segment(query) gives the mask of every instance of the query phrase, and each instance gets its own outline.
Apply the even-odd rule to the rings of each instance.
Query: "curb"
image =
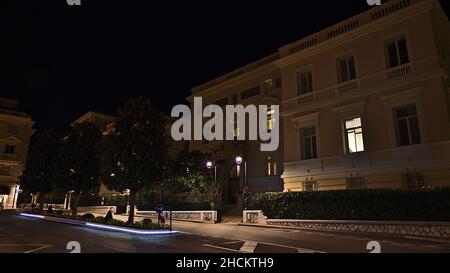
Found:
[[[335,230],[317,229],[300,228],[280,226],[268,225],[254,224],[250,224],[240,223],[239,226],[243,226],[259,228],[275,229],[279,229],[294,230],[301,231],[320,232],[333,233],[356,234],[360,235],[391,236],[396,238],[400,238],[414,240],[422,240],[439,243],[450,243],[450,239],[446,240],[441,238],[429,237],[425,237],[413,236],[394,234],[384,233],[356,232],[341,230],[333,231]]]
[[[38,219],[52,222],[61,223],[91,228],[104,230],[120,232],[125,233],[139,235],[169,235],[181,233],[180,231],[169,231],[161,230],[157,231],[153,230],[148,230],[123,227],[94,223],[76,220],[55,217],[40,215],[37,214],[19,213],[20,216],[30,218]]]

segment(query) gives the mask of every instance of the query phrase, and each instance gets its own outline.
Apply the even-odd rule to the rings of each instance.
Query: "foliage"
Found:
[[[165,183],[166,188],[172,191],[181,192],[190,192],[195,191],[205,196],[212,190],[219,186],[216,182],[214,178],[213,170],[208,170],[206,167],[206,162],[210,160],[212,156],[210,154],[197,151],[190,152],[181,152],[175,161],[174,159],[175,164],[172,168],[172,176],[170,180]]]
[[[104,220],[107,222],[109,222],[114,219],[113,218],[112,212],[113,211],[109,210],[104,218]]]
[[[94,215],[90,213],[85,213],[87,214],[82,215],[81,219],[84,221],[90,221],[96,218],[95,217]]]
[[[44,133],[37,135],[37,138],[31,143],[27,159],[26,166],[20,178],[21,182],[21,187],[26,192],[34,194],[46,194],[51,192],[56,188],[57,180],[57,174],[59,159],[59,154],[61,150],[62,143],[61,142],[61,135],[54,130],[50,129]]]
[[[71,203],[73,215],[77,215],[78,200],[81,193],[93,193],[98,192],[100,187],[99,176],[99,166],[97,156],[97,151],[102,135],[101,130],[93,123],[87,121],[82,123],[76,123],[72,126],[72,130],[66,138],[63,143],[60,155],[60,163],[58,185],[58,190],[66,192],[73,191],[72,203]]]
[[[320,220],[369,220],[392,221],[450,221],[450,188],[443,188],[441,189],[405,190],[393,190],[387,189],[355,191],[330,191],[308,192],[271,193],[257,194],[252,196],[249,200],[249,209],[263,210],[267,217],[275,219],[297,219]]]
[[[137,192],[145,188],[159,188],[168,165],[167,137],[165,128],[166,120],[163,114],[151,105],[150,101],[140,98],[135,98],[128,101],[118,112],[118,118],[114,133],[104,138],[102,145],[102,152],[100,156],[101,166],[101,174],[104,183],[108,189],[122,192],[129,190],[129,202],[132,211],[129,215],[128,221],[132,223],[134,219],[134,208]]]

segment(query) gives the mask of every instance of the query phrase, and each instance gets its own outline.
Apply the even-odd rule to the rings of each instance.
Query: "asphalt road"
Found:
[[[153,236],[132,235],[116,232],[106,231],[22,217],[12,214],[1,213],[0,218],[0,253],[68,253],[67,244],[71,241],[79,241],[82,253],[115,253],[119,252],[130,253],[254,253],[308,253],[312,252],[343,253],[368,253],[367,244],[372,241],[379,241],[382,253],[440,253],[445,252],[450,253],[450,242],[422,240],[410,238],[316,232],[240,226],[233,224],[218,224],[214,225],[182,222],[174,222],[174,229],[183,232],[175,235]]]

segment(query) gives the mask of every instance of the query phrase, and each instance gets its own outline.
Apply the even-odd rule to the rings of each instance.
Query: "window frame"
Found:
[[[302,67],[302,68],[295,71],[297,96],[299,97],[314,93],[315,91],[314,71],[312,65],[307,65],[309,66]],[[306,91],[301,90],[302,86],[302,75],[307,72],[306,79],[307,84]]]
[[[344,142],[345,154],[353,154],[362,153],[366,151],[365,137],[365,133],[363,116],[361,115],[357,115],[355,116],[347,117],[342,120],[343,132],[344,138]],[[349,133],[350,129],[356,131],[357,129],[361,129],[361,133],[359,133],[361,135],[362,139],[363,146],[363,150],[359,151],[357,145],[356,136],[358,133],[354,132],[355,136],[355,143],[357,151],[354,152],[350,151]],[[346,125],[347,122],[353,120],[357,119],[358,117],[360,120],[361,125],[356,127],[347,128]]]
[[[421,133],[421,128],[420,124],[418,108],[416,103],[411,103],[409,104],[400,105],[393,107],[392,108],[392,112],[394,121],[394,125],[395,135],[397,147],[411,146],[415,145],[419,145],[423,143],[423,139]],[[408,144],[405,144],[401,143],[401,138],[399,122],[401,120],[406,120],[407,129],[408,137]],[[415,117],[417,123],[419,138],[419,143],[414,143],[413,139],[413,135],[411,130],[411,123],[410,119],[412,118]],[[397,112],[398,110],[408,108],[412,106],[414,106],[415,110],[415,114],[413,115],[408,115],[405,117],[398,117]]]

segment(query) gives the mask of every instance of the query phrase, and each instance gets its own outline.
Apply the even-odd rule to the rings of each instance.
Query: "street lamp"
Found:
[[[217,187],[217,165],[215,164],[211,161],[207,161],[206,164],[207,169],[211,171],[211,170],[214,166],[214,186],[216,187],[214,191],[214,208],[217,204],[215,203],[218,203],[217,198],[219,194]]]
[[[244,186],[242,191],[242,195],[244,204],[244,210],[247,210],[247,196],[246,198],[247,192],[247,162],[245,161],[244,160],[242,156],[237,156],[235,159],[235,163],[240,166],[241,166],[242,163],[244,163]]]

